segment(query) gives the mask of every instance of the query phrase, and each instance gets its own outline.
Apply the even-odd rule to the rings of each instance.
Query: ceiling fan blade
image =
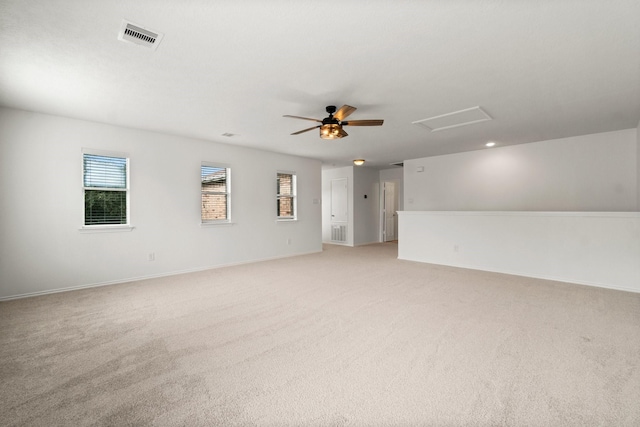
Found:
[[[317,122],[322,123],[322,120],[320,120],[312,118],[303,117],[299,116],[287,115],[283,115],[283,117],[295,118],[300,119],[313,121]]]
[[[355,120],[343,122],[341,123],[344,127],[344,125],[355,126],[380,126],[383,124],[384,120],[378,120],[372,119],[374,120]]]
[[[335,118],[340,121],[344,120],[347,117],[355,111],[358,108],[347,105],[343,105],[334,115],[334,119]]]
[[[348,136],[348,134],[341,126],[340,131],[340,138]]]
[[[311,130],[316,129],[320,127],[320,125],[316,126],[299,131],[290,134],[293,135],[297,135]]]

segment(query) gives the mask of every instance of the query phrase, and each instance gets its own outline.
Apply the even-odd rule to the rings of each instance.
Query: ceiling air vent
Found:
[[[129,42],[150,48],[155,50],[159,44],[164,34],[162,34],[132,23],[123,20],[118,37],[119,40]]]

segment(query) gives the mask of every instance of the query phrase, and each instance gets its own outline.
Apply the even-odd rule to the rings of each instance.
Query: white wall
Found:
[[[404,259],[581,283],[640,292],[640,217],[637,211],[639,199],[638,155],[638,129],[625,130],[428,158],[405,161],[405,211],[400,216],[399,258]]]
[[[363,167],[353,167],[354,171],[354,184],[353,188],[354,206],[354,246],[380,242],[379,226],[380,220],[380,194],[379,171]]]
[[[412,211],[456,210],[521,211],[636,211],[638,207],[638,142],[636,129],[625,130],[530,143],[441,156],[404,161],[404,209]],[[418,172],[419,167],[425,168],[423,172]]]
[[[122,281],[306,253],[321,251],[321,166],[319,161],[182,137],[106,125],[3,108],[0,116],[0,298]],[[81,151],[82,147],[128,153],[131,164],[131,220],[134,230],[130,232],[89,233],[81,232],[83,203]],[[201,161],[229,163],[232,169],[232,226],[200,226],[200,167]],[[277,223],[275,208],[276,170],[296,171],[298,179],[298,222]],[[155,261],[147,261],[150,252],[155,253]]]
[[[636,168],[637,188],[637,206],[636,210],[640,212],[640,120],[636,131],[637,146],[636,144]]]
[[[635,292],[640,292],[640,213],[634,212],[457,212],[435,211],[429,212],[408,211],[400,213],[400,227],[403,238],[399,240],[399,259],[499,272],[610,288]]]

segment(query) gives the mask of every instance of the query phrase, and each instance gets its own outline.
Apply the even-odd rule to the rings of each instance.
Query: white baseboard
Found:
[[[398,257],[398,260],[423,263],[457,268],[461,268],[469,270],[482,271],[504,274],[515,276],[525,277],[545,280],[595,287],[635,293],[640,293],[640,290],[632,288],[618,286],[614,286],[604,283],[600,283],[577,280],[572,280],[565,278],[531,274],[507,270],[476,268],[464,265],[448,264],[424,261]]]
[[[0,297],[0,301],[6,301],[45,295],[78,290],[133,282],[151,279],[178,275],[234,266],[248,264],[292,257],[308,255],[321,252],[322,251],[313,251],[290,255],[285,255],[245,261],[211,266],[200,267],[196,268],[162,273],[149,275],[126,278],[109,281],[74,286],[14,295],[4,297]]]

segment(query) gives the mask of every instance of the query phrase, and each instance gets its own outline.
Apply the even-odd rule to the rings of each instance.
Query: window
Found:
[[[84,153],[83,158],[84,221],[84,226],[111,225],[129,225],[129,201],[128,158]]]
[[[210,222],[228,222],[230,219],[230,168],[223,166],[204,163],[201,166],[201,220],[203,223]]]
[[[296,219],[297,212],[296,211],[296,175],[292,173],[278,172],[277,175],[277,219]]]

